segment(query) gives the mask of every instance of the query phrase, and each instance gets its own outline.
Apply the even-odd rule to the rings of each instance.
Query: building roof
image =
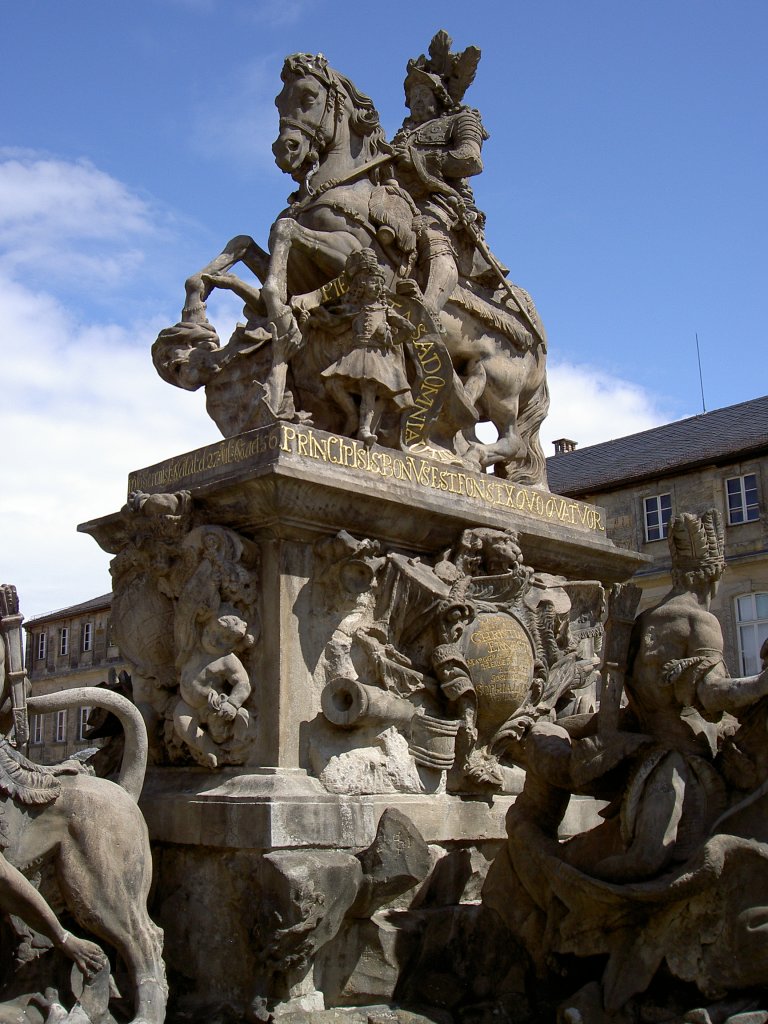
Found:
[[[111,592],[75,605],[63,608],[40,615],[25,621],[24,625],[27,630],[30,626],[53,620],[72,618],[85,613],[111,607],[113,596]]]
[[[589,494],[621,485],[697,467],[725,461],[737,461],[768,449],[768,395],[599,444],[552,456],[547,461],[549,487],[552,492],[572,496]]]

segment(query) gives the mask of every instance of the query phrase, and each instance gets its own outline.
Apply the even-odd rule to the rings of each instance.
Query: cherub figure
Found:
[[[321,373],[329,393],[346,415],[344,433],[357,438],[369,447],[377,441],[377,429],[387,405],[403,410],[413,404],[407,376],[402,345],[416,334],[414,326],[393,308],[386,295],[385,276],[372,249],[366,248],[351,254],[344,268],[350,287],[341,304],[331,309],[319,307],[310,314],[309,325],[335,334],[346,331],[351,339],[351,347]],[[360,398],[359,410],[353,398],[356,393]]]
[[[210,618],[203,629],[198,649],[191,654],[181,669],[180,698],[174,710],[174,726],[178,735],[206,767],[217,768],[221,754],[221,745],[245,737],[251,717],[243,705],[250,695],[252,689],[247,671],[235,650],[252,645],[254,641],[244,620],[234,614],[221,614]]]

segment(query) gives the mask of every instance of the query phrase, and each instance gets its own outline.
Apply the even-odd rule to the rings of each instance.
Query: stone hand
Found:
[[[410,145],[406,142],[395,142],[392,147],[392,152],[393,158],[397,164],[403,167],[409,167],[413,165],[411,150]]]
[[[237,717],[237,710],[233,704],[227,700],[223,700],[219,706],[218,711],[219,716],[225,720],[231,722]]]

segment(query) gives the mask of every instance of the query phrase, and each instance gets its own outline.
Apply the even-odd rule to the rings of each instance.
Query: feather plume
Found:
[[[446,83],[447,90],[454,103],[460,103],[469,87],[475,78],[481,55],[481,51],[477,47],[469,46],[454,58],[452,69]]]
[[[692,563],[696,563],[706,556],[707,550],[707,537],[701,521],[698,516],[690,513],[684,513],[674,519],[671,525],[670,535],[674,543],[674,549],[679,560]]]
[[[702,525],[707,537],[708,546],[711,554],[722,551],[724,546],[724,531],[722,517],[720,513],[717,509],[712,508],[702,515]]]
[[[450,49],[452,40],[445,30],[440,29],[435,35],[431,41],[429,47],[430,62],[429,63],[432,72],[442,77],[446,77],[451,72],[451,58]]]
[[[669,543],[674,565],[683,570],[692,570],[702,565],[723,561],[723,530],[721,517],[717,510],[711,509],[700,516],[692,513],[684,513],[672,519],[669,526]]]

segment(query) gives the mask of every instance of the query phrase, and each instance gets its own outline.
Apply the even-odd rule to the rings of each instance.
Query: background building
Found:
[[[723,628],[727,664],[733,676],[758,672],[760,644],[768,635],[768,517],[765,510],[768,493],[768,397],[763,397],[582,449],[567,439],[555,442],[556,454],[548,460],[549,486],[553,492],[599,504],[606,509],[608,536],[618,545],[640,551],[653,559],[652,566],[640,571],[633,580],[643,587],[641,610],[658,601],[671,584],[667,528],[671,515],[686,511],[700,512],[716,506],[724,516],[727,569],[712,607]]]
[[[76,687],[94,686],[107,681],[125,666],[111,637],[111,593],[92,600],[27,620],[24,624],[26,632],[26,666],[33,694],[44,694]],[[85,726],[90,708],[30,716],[30,756],[37,762],[47,764],[54,763],[95,744],[84,739]]]

